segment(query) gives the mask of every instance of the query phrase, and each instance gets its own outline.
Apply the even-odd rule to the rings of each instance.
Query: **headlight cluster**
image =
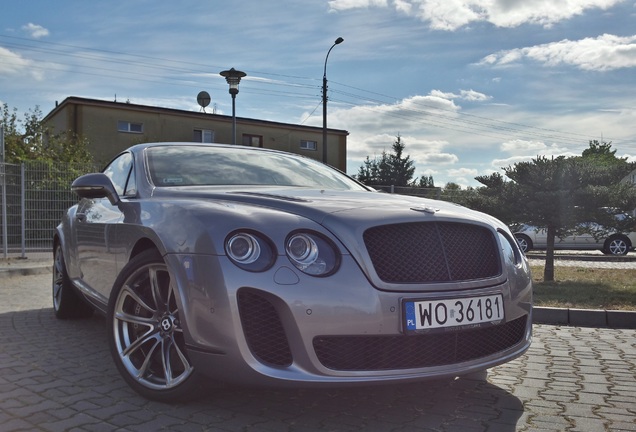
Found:
[[[297,232],[289,235],[285,244],[285,250],[287,255],[290,260],[299,270],[310,275],[317,276],[326,276],[331,274],[336,271],[339,264],[339,256],[334,245],[330,241],[323,237],[309,232]]]
[[[239,267],[245,270],[257,272],[266,270],[272,265],[274,260],[273,247],[269,241],[256,234],[248,232],[238,232],[228,237],[225,244],[225,250],[230,259]]]
[[[333,274],[337,269],[340,263],[340,255],[332,241],[317,233],[306,231],[298,231],[290,234],[285,241],[285,253],[293,265],[301,271],[311,276],[327,276]],[[267,270],[273,265],[276,253],[273,243],[265,237],[257,233],[249,231],[240,231],[230,234],[225,240],[225,251],[232,262],[239,267],[247,271],[260,272]]]

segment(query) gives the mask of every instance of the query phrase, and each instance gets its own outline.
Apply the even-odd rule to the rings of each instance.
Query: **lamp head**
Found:
[[[238,93],[238,88],[241,78],[245,77],[247,74],[244,72],[236,70],[232,67],[231,69],[220,72],[220,75],[226,78],[226,80],[229,85],[229,92],[234,95]]]

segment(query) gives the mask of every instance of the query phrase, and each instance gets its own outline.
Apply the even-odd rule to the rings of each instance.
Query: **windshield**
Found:
[[[304,187],[343,190],[367,190],[362,186],[342,173],[314,160],[289,154],[263,151],[247,147],[223,147],[187,145],[159,146],[146,149],[146,159],[151,180],[156,187],[207,185],[262,185]]]

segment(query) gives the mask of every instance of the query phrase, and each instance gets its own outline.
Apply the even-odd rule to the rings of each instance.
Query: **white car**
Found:
[[[612,233],[606,236],[596,238],[590,233],[586,233],[573,235],[562,238],[556,237],[554,246],[556,250],[599,250],[608,255],[624,255],[633,250],[636,243],[636,232],[628,233]],[[524,253],[534,249],[547,249],[547,230],[544,228],[539,228],[529,225],[522,225],[514,234],[515,237],[520,247]],[[598,225],[596,224],[589,224],[592,232]]]

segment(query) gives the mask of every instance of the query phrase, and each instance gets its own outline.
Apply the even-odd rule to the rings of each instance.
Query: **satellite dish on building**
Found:
[[[205,91],[202,91],[198,93],[197,97],[197,101],[200,106],[202,111],[205,112],[205,107],[206,107],[210,104],[211,100],[209,93]]]

